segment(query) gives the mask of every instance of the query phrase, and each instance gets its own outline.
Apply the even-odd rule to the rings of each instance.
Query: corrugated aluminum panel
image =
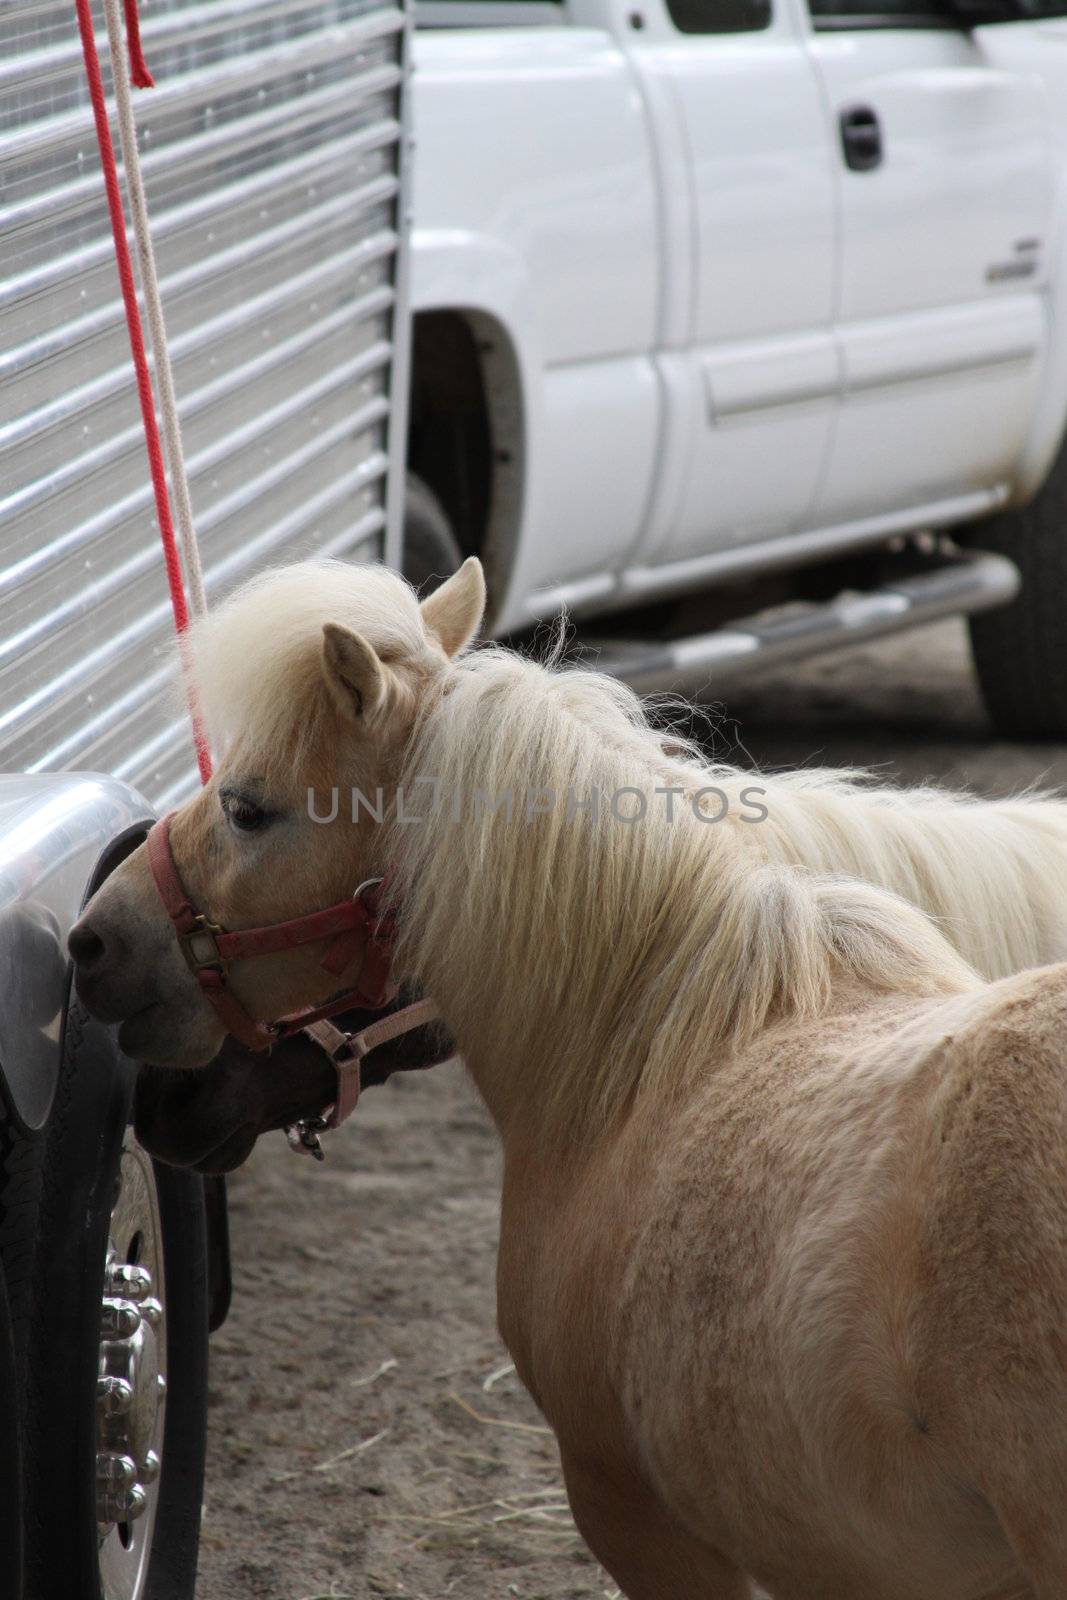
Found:
[[[135,96],[143,162],[181,408],[193,499],[211,601],[263,565],[318,552],[365,558],[382,555],[389,485],[399,491],[401,354],[404,347],[401,190],[407,37],[403,7],[371,0],[147,0],[141,31],[158,88]],[[124,778],[162,806],[188,791],[195,778],[188,728],[167,688],[171,622],[129,352],[71,0],[0,0],[0,766],[7,770],[96,769]],[[106,36],[100,15],[97,35],[107,73]]]

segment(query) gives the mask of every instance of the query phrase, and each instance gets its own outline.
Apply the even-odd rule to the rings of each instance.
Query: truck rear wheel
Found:
[[[0,1593],[8,1600],[21,1600],[22,1590],[21,1447],[17,1400],[18,1380],[13,1332],[9,1311],[4,1269],[0,1260],[0,1440],[4,1441],[0,1454]]]
[[[972,617],[969,624],[973,657],[985,705],[997,733],[1008,739],[1062,739],[1067,737],[1067,450],[1063,448],[1041,492],[1028,504],[972,526],[966,542],[1004,555],[1017,564],[1023,580],[1017,598],[1006,606]]]
[[[463,558],[449,519],[439,499],[421,478],[410,472],[406,476],[403,528],[403,545],[402,568],[404,576],[424,596],[434,590],[458,568]]]

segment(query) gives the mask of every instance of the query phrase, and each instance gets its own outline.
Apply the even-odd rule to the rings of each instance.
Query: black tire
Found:
[[[0,1099],[0,1264],[6,1283],[7,1301],[15,1349],[21,1353],[26,1345],[44,1142],[43,1135],[23,1133]]]
[[[406,477],[402,567],[404,576],[423,595],[430,593],[461,566],[462,555],[448,516],[437,497],[423,481],[412,472]]]
[[[23,1427],[25,1458],[25,1600],[101,1600],[95,1490],[97,1438],[96,1401],[105,1256],[131,1097],[133,1073],[108,1032],[72,1000],[66,1022],[61,1073],[45,1138],[30,1301]],[[190,1600],[194,1593],[206,1427],[207,1359],[207,1263],[202,1186],[195,1175],[154,1169],[166,1283],[167,1345],[167,1394],[159,1492],[153,1538],[140,1595],[146,1600]]]
[[[13,1331],[9,1313],[4,1270],[0,1264],[0,1581],[0,1600],[21,1600],[23,1568],[22,1549],[22,1464],[18,1396],[19,1392]]]
[[[42,1136],[23,1133],[0,1098],[0,1442],[0,1582],[0,1600],[23,1600],[23,1497],[24,1451],[21,1397],[24,1390],[24,1368],[43,1147]]]
[[[972,652],[985,705],[997,733],[1008,739],[1062,739],[1067,737],[1067,448],[1062,450],[1043,488],[1029,504],[973,525],[965,539],[970,546],[1003,554],[1017,563],[1023,580],[1018,597],[1008,605],[970,618]]]
[[[160,1481],[160,1497],[145,1600],[193,1600],[200,1533],[207,1431],[209,1291],[211,1282],[203,1179],[199,1175],[152,1162],[162,1223],[167,1286],[169,1396],[164,1435],[164,1468]]]

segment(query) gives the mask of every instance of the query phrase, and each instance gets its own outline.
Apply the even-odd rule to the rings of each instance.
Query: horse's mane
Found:
[[[449,1021],[460,1040],[480,1040],[501,1058],[528,1056],[531,1043],[547,1067],[536,1093],[558,1095],[560,1117],[608,1117],[634,1091],[667,1087],[685,1067],[705,1064],[710,1049],[741,1046],[776,1017],[813,1017],[826,1009],[834,982],[845,974],[874,989],[935,995],[975,983],[970,969],[923,913],[886,890],[762,859],[739,830],[756,835],[761,825],[699,821],[688,803],[676,803],[672,820],[654,789],[671,787],[692,794],[717,778],[692,747],[649,726],[638,698],[618,682],[581,670],[541,665],[489,646],[460,660],[417,727],[404,773],[410,791],[418,778],[436,780],[441,801],[434,807],[428,783],[421,822],[398,827],[391,854],[399,864],[398,892],[404,909],[402,954],[429,989],[450,996]],[[606,814],[611,795],[640,788],[649,801],[643,820],[628,825]],[[596,791],[604,798],[601,817],[566,807],[568,793],[580,802]],[[557,799],[552,809],[527,817],[524,797],[552,791]],[[508,791],[514,796],[513,815],[489,805]],[[730,782],[753,783],[730,769]]]
[[[758,782],[766,786],[767,821],[751,830],[769,859],[799,862],[815,872],[845,874],[888,886],[927,913],[975,970],[990,981],[1067,957],[1067,805],[1059,796],[1034,791],[995,801],[929,784],[906,788],[879,782],[867,771],[815,768],[758,777],[721,767],[715,780],[728,789]]]

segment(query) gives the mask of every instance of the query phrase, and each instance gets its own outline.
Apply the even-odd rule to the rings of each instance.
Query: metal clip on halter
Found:
[[[326,1158],[318,1134],[337,1128],[355,1109],[360,1094],[362,1061],[373,1050],[439,1018],[438,1008],[431,999],[423,999],[386,1015],[355,1034],[348,1034],[325,1019],[308,1024],[301,1031],[324,1051],[331,1061],[337,1075],[337,1093],[333,1103],[325,1107],[320,1115],[301,1119],[284,1130],[291,1150],[298,1154],[310,1154],[320,1161]]]
[[[290,1149],[299,1154],[310,1154],[320,1161],[326,1159],[319,1135],[324,1131],[337,1127],[354,1109],[360,1095],[360,1067],[363,1051],[361,1047],[363,1035],[352,1036],[323,1018],[307,1025],[301,1031],[328,1056],[335,1070],[337,1086],[334,1102],[317,1115],[300,1119],[285,1130]]]
[[[305,1118],[287,1126],[285,1132],[289,1147],[294,1153],[310,1155],[320,1162],[325,1160],[325,1153],[319,1136],[328,1126],[326,1117],[321,1115]]]

